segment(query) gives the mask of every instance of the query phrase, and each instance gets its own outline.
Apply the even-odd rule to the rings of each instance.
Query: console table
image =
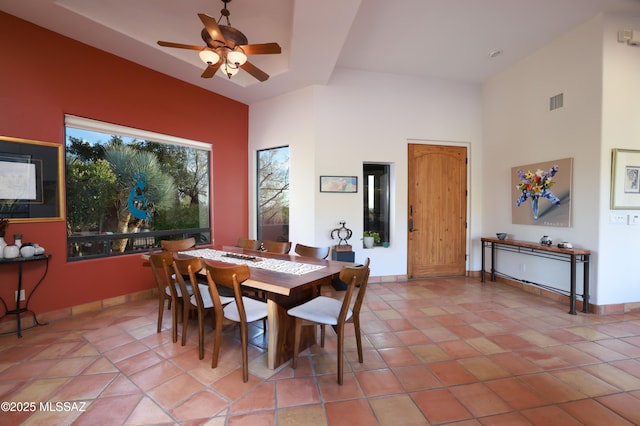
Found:
[[[4,306],[5,312],[0,318],[1,319],[8,315],[16,315],[17,321],[17,326],[16,331],[9,332],[4,334],[17,333],[18,337],[22,338],[21,314],[28,312],[33,314],[34,324],[26,329],[41,325],[47,324],[39,322],[35,313],[28,306],[31,298],[40,285],[43,281],[47,274],[49,264],[50,254],[43,254],[30,257],[20,257],[9,259],[4,258],[0,259],[0,267],[6,267],[10,265],[17,266],[17,290],[16,305],[15,309],[9,309],[5,300],[0,297],[0,300]],[[24,306],[21,305],[20,295],[23,288],[22,282],[23,274],[23,265],[27,264],[32,265],[36,265],[44,261],[44,269],[40,278],[32,289],[25,298]]]
[[[559,248],[555,246],[545,246],[538,243],[512,240],[502,240],[495,238],[481,238],[482,246],[482,256],[481,279],[483,283],[485,280],[485,248],[491,248],[491,281],[495,281],[496,275],[500,273],[495,270],[495,263],[497,251],[501,250],[568,262],[570,263],[570,292],[544,285],[509,277],[511,279],[544,288],[550,291],[569,296],[570,300],[570,308],[569,313],[575,315],[576,313],[576,300],[577,296],[576,285],[576,265],[579,263],[583,264],[583,294],[581,295],[583,302],[583,313],[589,313],[589,267],[590,251],[582,249],[571,249]]]

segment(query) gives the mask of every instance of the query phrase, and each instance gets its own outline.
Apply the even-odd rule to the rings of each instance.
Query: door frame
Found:
[[[466,215],[466,220],[467,226],[465,232],[466,248],[465,271],[465,275],[468,276],[473,272],[470,269],[472,256],[471,233],[472,225],[471,221],[472,189],[471,183],[472,167],[472,144],[469,142],[420,139],[407,139],[407,167],[409,162],[408,153],[408,144],[431,145],[459,147],[465,147],[467,154],[467,192]],[[407,244],[406,251],[407,255],[406,262],[407,274],[409,271],[409,250],[408,225],[406,231],[407,235],[406,244]],[[407,204],[405,215],[406,214],[405,224],[409,223],[409,209]],[[409,194],[407,191],[407,203],[409,200]],[[407,174],[407,183],[409,178]],[[406,190],[409,191],[408,185]]]

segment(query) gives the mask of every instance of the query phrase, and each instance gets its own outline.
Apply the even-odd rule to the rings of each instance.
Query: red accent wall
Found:
[[[186,83],[0,12],[0,58],[0,135],[64,144],[64,113],[210,143],[213,147],[212,196],[212,237],[216,244],[235,244],[237,237],[248,235],[248,106]],[[60,222],[10,224],[6,238],[11,243],[15,233],[23,233],[23,241],[37,242],[52,254],[48,275],[28,306],[36,312],[46,312],[144,290],[154,286],[150,268],[142,266],[140,255],[129,255],[112,258],[68,263],[66,259],[66,223]],[[17,268],[3,264],[0,268],[0,295],[12,310],[17,281]],[[28,291],[34,284],[40,271],[34,262],[25,266],[23,282]]]

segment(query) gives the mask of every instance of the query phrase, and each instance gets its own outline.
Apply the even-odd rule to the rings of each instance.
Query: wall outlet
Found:
[[[25,299],[25,291],[23,288],[20,292],[20,296],[19,301],[24,301]],[[17,302],[18,300],[18,293],[19,292],[15,291],[15,298]]]

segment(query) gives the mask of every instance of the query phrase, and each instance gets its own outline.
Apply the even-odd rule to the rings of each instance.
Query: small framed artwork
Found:
[[[612,154],[612,169],[611,192],[611,209],[640,209],[640,150],[613,149]]]
[[[63,203],[62,204],[64,166],[63,159],[63,145],[38,141],[0,136],[0,218],[7,218],[14,222],[57,221],[64,220]]]
[[[358,189],[358,180],[357,176],[320,176],[320,192],[345,193],[357,193]]]

